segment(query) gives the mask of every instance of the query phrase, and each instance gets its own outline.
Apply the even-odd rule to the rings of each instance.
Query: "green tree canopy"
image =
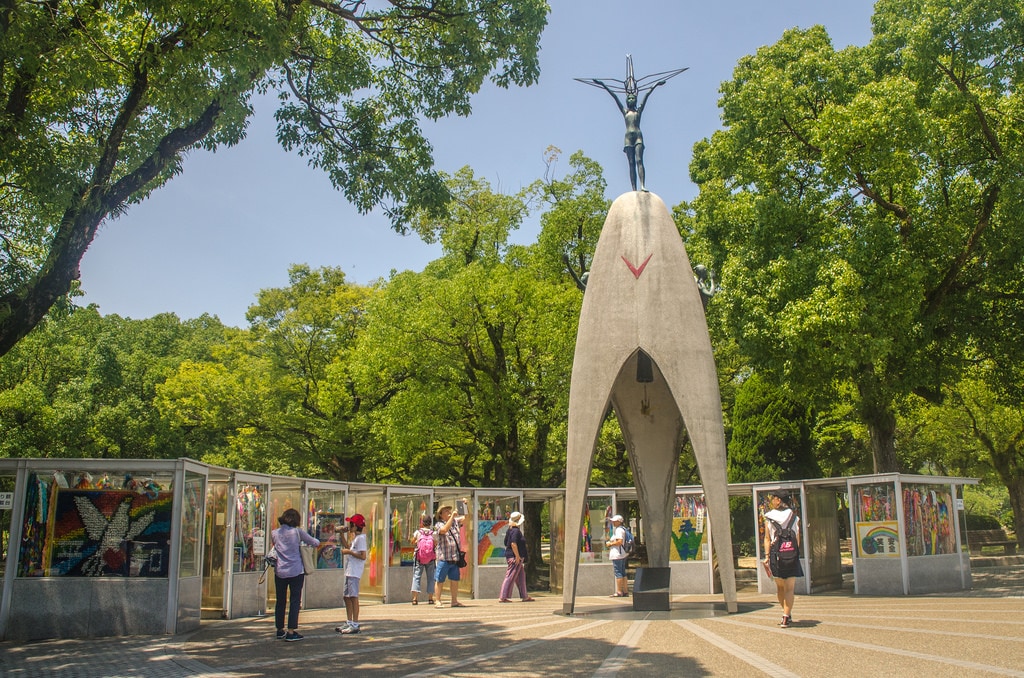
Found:
[[[808,407],[787,396],[783,390],[770,384],[757,374],[753,374],[738,388],[732,414],[733,428],[728,447],[729,479],[733,482],[751,482],[808,478],[818,477],[820,471],[814,453],[811,435],[813,417]]]
[[[198,444],[207,445],[202,460],[250,470],[361,481],[365,449],[358,417],[361,399],[355,391],[351,375],[354,346],[365,320],[363,311],[371,290],[347,283],[343,271],[335,268],[311,269],[303,264],[290,267],[288,287],[260,290],[257,302],[248,311],[251,329],[237,332],[206,361],[186,361],[158,390],[157,406],[171,424],[193,436]]]
[[[199,361],[210,358],[213,348],[223,341],[225,329],[216,319],[208,316],[183,322],[170,313],[139,321],[124,319],[116,315],[101,316],[93,306],[49,317],[0,361],[0,457],[174,458],[190,454],[186,439],[162,418],[153,405],[157,387],[175,371],[183,360]]]
[[[701,193],[691,206],[695,237],[704,240],[723,287],[718,303],[734,336],[756,367],[813,397],[852,384],[858,413],[869,429],[875,470],[900,470],[895,448],[896,406],[909,393],[940,399],[942,385],[956,380],[965,343],[989,341],[995,320],[972,321],[998,300],[1019,310],[1020,263],[1024,254],[1024,118],[1021,113],[1024,102],[1024,7],[1016,0],[883,0],[876,5],[872,43],[835,52],[823,27],[788,31],[779,42],[739,61],[732,80],[721,86],[724,129],[696,146],[691,171]]]
[[[544,0],[393,0],[385,4],[346,0],[238,1],[224,4],[193,0],[159,3],[120,0],[104,3],[60,2],[41,3],[13,0],[0,6],[0,305],[0,356],[22,338],[69,289],[100,223],[146,197],[181,169],[181,159],[188,150],[235,144],[243,138],[255,94],[277,93],[278,138],[284,147],[308,157],[362,212],[381,205],[401,230],[411,211],[440,212],[449,195],[433,167],[430,147],[422,134],[417,119],[470,113],[469,99],[489,76],[498,86],[528,85],[538,78],[538,48],[548,9]]]
[[[375,459],[377,479],[411,482],[448,482],[470,485],[521,486],[557,485],[562,473],[557,460],[564,460],[564,421],[572,345],[580,295],[570,285],[543,280],[527,266],[518,263],[531,258],[506,241],[527,213],[523,196],[502,195],[464,169],[451,179],[454,208],[450,219],[421,222],[420,230],[433,232],[444,246],[444,256],[421,273],[403,273],[391,278],[367,307],[368,324],[360,340],[360,391],[373,404],[373,430],[381,448]]]
[[[561,152],[558,148],[548,147],[546,176],[529,187],[528,196],[546,209],[540,216],[541,228],[537,244],[532,248],[536,256],[534,265],[540,273],[554,280],[561,280],[567,272],[582,291],[591,265],[594,251],[611,203],[605,196],[606,183],[601,166],[578,151],[569,157],[570,172],[561,178],[554,173]]]

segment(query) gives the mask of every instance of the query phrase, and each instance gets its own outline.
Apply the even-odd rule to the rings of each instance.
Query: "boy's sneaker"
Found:
[[[342,634],[348,635],[353,634],[357,634],[361,631],[358,625],[349,624],[339,632]]]
[[[285,638],[286,634],[285,630],[279,628],[276,632],[276,639],[280,640]]]
[[[288,632],[283,639],[287,642],[293,642],[302,640],[305,637],[296,632]]]
[[[783,616],[781,621],[779,625],[782,628],[787,628],[790,626],[791,622],[791,617],[787,616]]]
[[[335,627],[334,631],[338,633],[346,633],[346,629],[350,628],[351,624],[350,622],[346,621],[341,626]]]

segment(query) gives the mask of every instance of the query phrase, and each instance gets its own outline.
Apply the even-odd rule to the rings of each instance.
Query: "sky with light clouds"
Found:
[[[604,166],[609,199],[631,189],[622,148],[623,120],[612,99],[601,90],[573,81],[576,77],[625,78],[625,55],[631,54],[637,76],[685,67],[690,68],[651,95],[643,120],[647,187],[672,206],[697,194],[688,174],[692,146],[721,127],[717,92],[740,58],[777,41],[788,28],[825,25],[836,49],[869,42],[872,4],[864,1],[804,0],[697,2],[690,0],[637,0],[615,3],[604,0],[550,0],[552,11],[542,40],[540,81],[532,87],[505,90],[488,85],[473,100],[473,112],[468,118],[452,117],[424,125],[439,169],[451,173],[467,165],[496,190],[513,192],[543,176],[545,151],[550,145],[562,149],[561,170],[578,149]],[[244,143],[212,153],[196,150],[184,161],[184,172],[122,217],[105,222],[82,262],[83,304],[96,303],[101,312],[140,319],[171,311],[183,319],[211,313],[228,325],[246,326],[245,314],[260,289],[285,286],[290,264],[341,267],[351,282],[367,284],[396,270],[420,270],[441,251],[413,236],[395,235],[383,214],[359,215],[330,184],[326,176],[276,144],[271,103],[259,106]],[[536,237],[536,221],[526,223],[513,240],[531,243]]]

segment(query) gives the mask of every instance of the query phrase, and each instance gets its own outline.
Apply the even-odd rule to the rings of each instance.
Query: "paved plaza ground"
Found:
[[[275,640],[273,618],[204,622],[200,630],[186,635],[64,640],[0,644],[0,675],[7,677],[78,676],[312,676],[622,676],[884,676],[1024,676],[1024,565],[975,570],[975,590],[960,593],[886,598],[853,595],[850,591],[797,597],[792,628],[778,628],[781,615],[773,595],[761,595],[747,585],[739,593],[740,613],[725,615],[720,596],[676,596],[671,612],[633,613],[630,599],[578,598],[577,616],[561,616],[561,596],[536,595],[537,602],[500,604],[495,599],[467,600],[465,608],[367,604],[362,609],[362,633],[344,637],[332,631],[344,617],[344,608],[303,611],[299,626],[306,639],[291,643]]]

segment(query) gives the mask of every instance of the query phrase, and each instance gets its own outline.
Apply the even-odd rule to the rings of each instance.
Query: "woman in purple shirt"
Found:
[[[300,549],[300,542],[316,547],[321,543],[300,527],[301,516],[295,508],[285,509],[279,520],[280,527],[272,531],[272,540],[277,556],[277,564],[275,568],[275,579],[276,595],[275,618],[278,638],[291,642],[304,639],[297,631],[301,594],[305,576]],[[286,599],[290,596],[287,633],[285,631],[285,615]]]

